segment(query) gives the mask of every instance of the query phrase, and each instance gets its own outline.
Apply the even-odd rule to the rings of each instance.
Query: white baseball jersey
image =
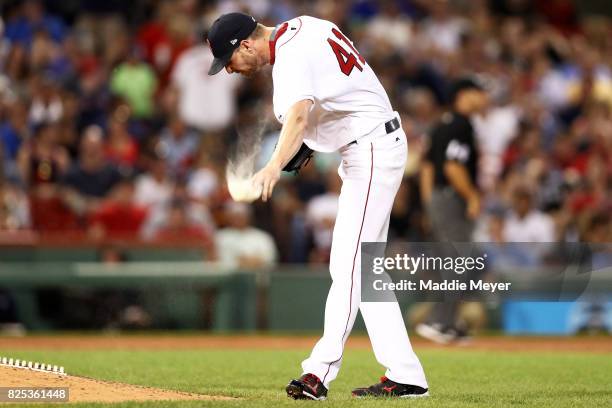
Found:
[[[274,92],[273,96],[274,112],[277,119],[282,123],[289,108],[298,101],[308,99],[312,100],[314,104],[310,114],[304,140],[309,147],[317,151],[326,152],[334,151],[371,132],[395,116],[388,97],[383,87],[371,68],[349,40],[340,31],[336,25],[331,22],[307,16],[301,16],[282,24],[277,31],[272,55]]]
[[[274,93],[273,98],[275,116],[282,123],[289,109],[298,101],[308,99],[313,101],[304,140],[311,149],[326,152],[339,150],[342,160],[338,171],[342,181],[337,214],[333,232],[329,266],[332,282],[326,302],[323,335],[308,358],[302,362],[302,372],[315,374],[327,389],[336,377],[342,364],[344,347],[358,312],[362,314],[377,360],[388,369],[384,376],[399,383],[428,387],[422,367],[410,344],[399,305],[395,302],[361,302],[361,242],[386,242],[390,215],[395,196],[403,178],[407,154],[406,136],[401,127],[387,134],[384,123],[396,116],[385,91],[372,70],[350,41],[330,22],[306,16],[301,16],[282,24],[270,44],[270,53],[273,72]]]

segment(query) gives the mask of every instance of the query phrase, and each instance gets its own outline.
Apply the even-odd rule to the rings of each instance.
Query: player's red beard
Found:
[[[251,76],[260,69],[260,65],[257,56],[254,52],[245,51],[241,49],[232,59],[232,63],[230,63],[229,68],[231,73],[237,73],[247,77]]]
[[[251,76],[259,70],[259,66],[256,54],[244,53],[243,56],[244,69],[242,69],[238,72],[242,75],[249,77]]]

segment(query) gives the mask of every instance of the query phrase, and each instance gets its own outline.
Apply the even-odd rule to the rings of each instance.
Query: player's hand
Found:
[[[469,219],[474,220],[479,216],[481,209],[481,204],[479,195],[476,193],[470,195],[467,201],[467,205],[466,214]]]
[[[253,176],[253,185],[262,185],[262,191],[261,195],[262,201],[266,202],[271,197],[273,189],[280,178],[281,172],[281,167],[273,162],[269,162],[267,165]]]

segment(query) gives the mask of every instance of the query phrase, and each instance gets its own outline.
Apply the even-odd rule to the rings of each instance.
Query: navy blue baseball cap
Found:
[[[208,71],[208,75],[215,75],[225,67],[229,62],[235,49],[240,46],[240,42],[250,36],[257,26],[257,22],[254,17],[241,13],[229,13],[221,16],[213,23],[209,31],[207,40],[212,51],[214,58],[212,65]]]

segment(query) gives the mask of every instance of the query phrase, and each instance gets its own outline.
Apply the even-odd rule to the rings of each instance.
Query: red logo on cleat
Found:
[[[311,390],[312,390],[313,394],[316,395],[318,388],[318,384],[315,384],[315,386],[312,386],[308,384],[304,384]]]
[[[390,393],[398,386],[396,385],[392,385],[394,386],[387,387],[383,387],[383,391],[384,390],[389,393]]]

